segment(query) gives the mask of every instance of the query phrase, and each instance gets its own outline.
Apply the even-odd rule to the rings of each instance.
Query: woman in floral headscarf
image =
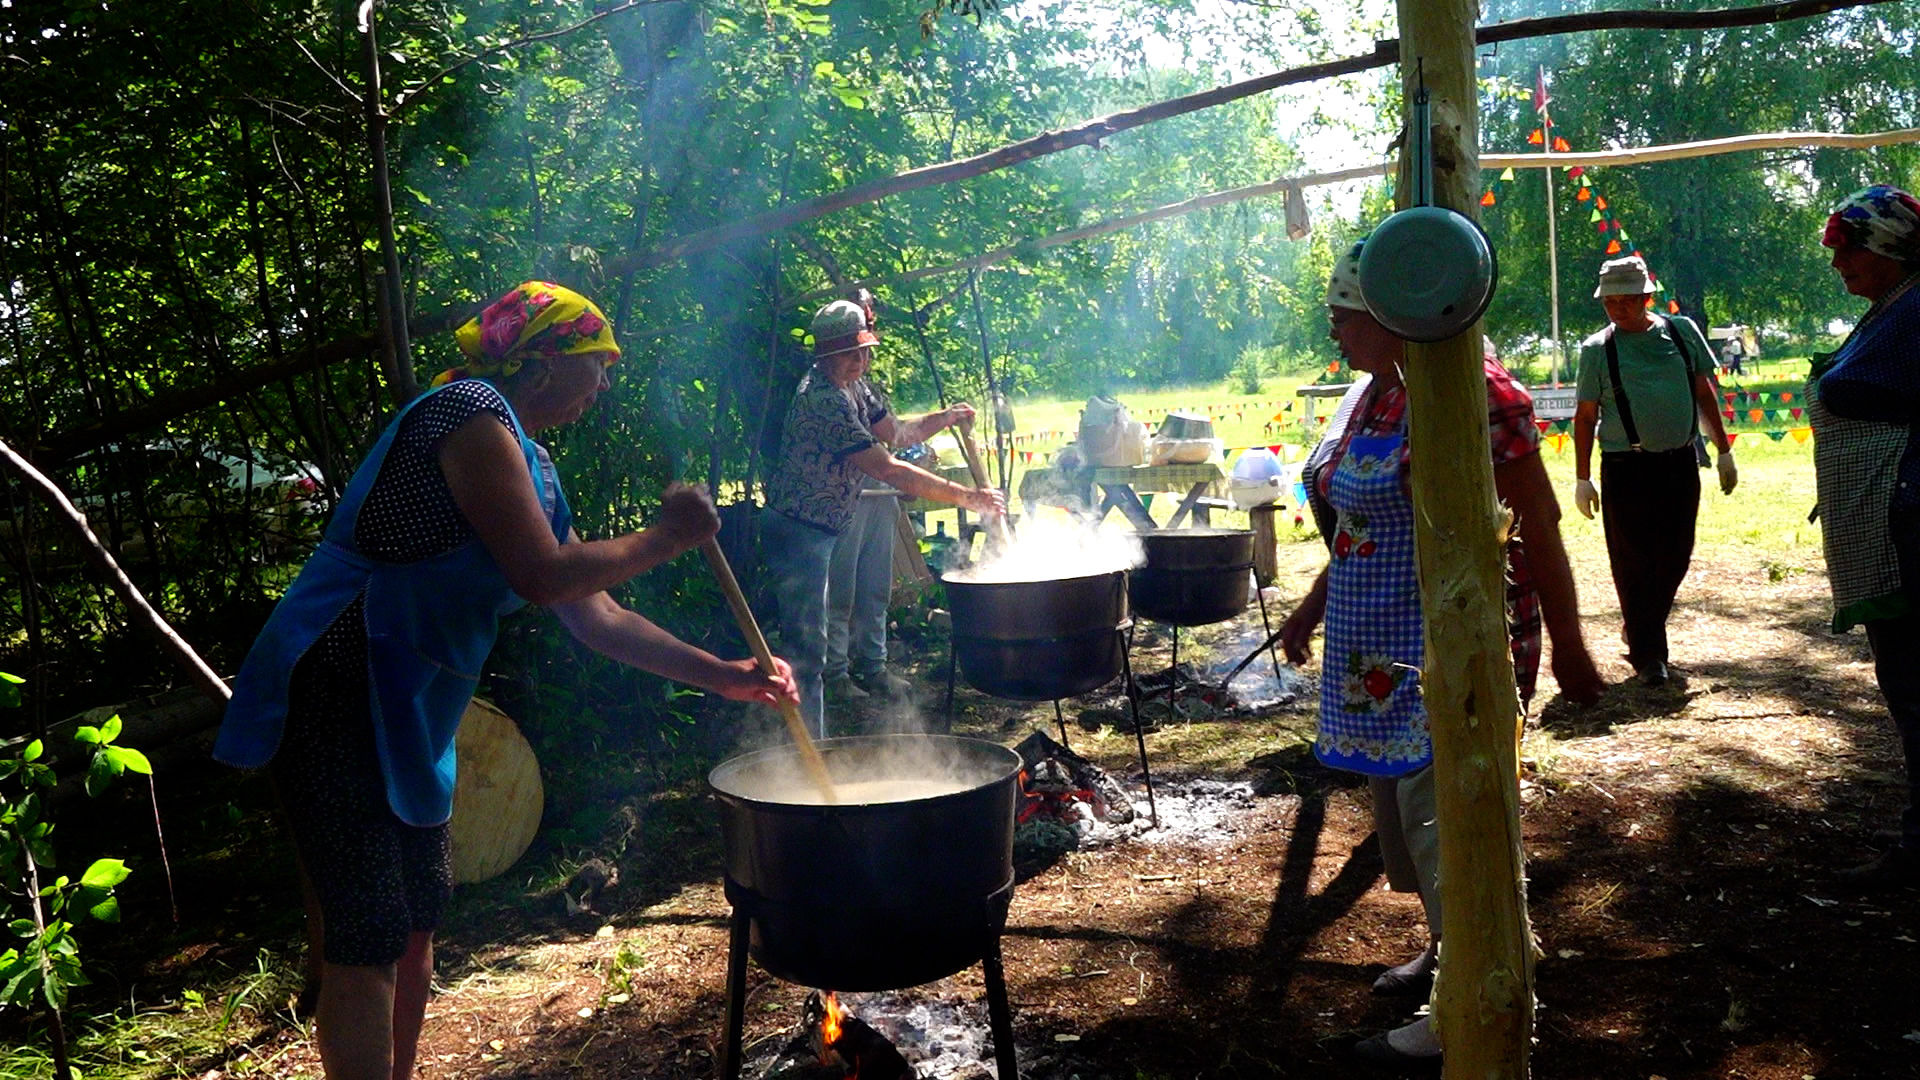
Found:
[[[790,671],[763,677],[750,660],[728,662],[684,643],[611,599],[606,591],[712,537],[720,522],[705,493],[670,486],[654,527],[606,541],[580,541],[548,454],[528,434],[578,418],[609,385],[607,372],[620,355],[609,325],[593,302],[556,284],[530,281],[507,293],[455,333],[465,361],[397,415],[355,473],[316,552],[269,619],[238,676],[214,755],[239,767],[270,766],[325,927],[316,1041],[331,1080],[410,1076],[432,970],[432,935],[451,888],[448,827],[455,777],[454,734],[496,636],[498,618],[531,602],[551,606],[577,640],[618,661],[742,700],[794,700]]]
[[[1839,634],[1864,624],[1875,660],[1877,677],[1903,744],[1910,799],[1894,844],[1871,861],[1840,873],[1841,882],[1866,889],[1920,883],[1920,604],[1920,445],[1909,434],[1920,417],[1920,200],[1897,188],[1878,184],[1849,196],[1831,214],[1822,239],[1846,290],[1871,304],[1837,353],[1815,358],[1807,389],[1810,421],[1814,429],[1818,508],[1835,607],[1833,630]]]

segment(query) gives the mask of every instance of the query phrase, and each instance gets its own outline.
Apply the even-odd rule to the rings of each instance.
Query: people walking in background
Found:
[[[1610,324],[1582,342],[1578,367],[1574,432],[1576,459],[1575,507],[1588,519],[1601,510],[1612,574],[1621,607],[1629,662],[1647,686],[1667,681],[1669,654],[1666,624],[1692,556],[1700,492],[1696,442],[1700,418],[1717,450],[1717,472],[1722,493],[1731,494],[1739,478],[1711,376],[1716,361],[1699,329],[1687,317],[1654,315],[1647,304],[1654,287],[1645,262],[1637,255],[1603,262],[1594,296],[1601,300]],[[1602,450],[1600,484],[1596,492],[1591,467],[1596,434]]]
[[[999,491],[959,485],[894,458],[882,444],[910,445],[975,414],[965,402],[914,419],[896,418],[865,382],[878,339],[861,304],[839,299],[820,308],[812,322],[815,362],[798,385],[784,424],[780,456],[768,484],[768,509],[761,532],[762,556],[772,580],[778,611],[774,628],[799,683],[801,712],[811,728],[824,737],[824,676],[827,654],[827,606],[830,565],[837,540],[852,526],[863,476],[917,496],[985,513],[1005,513],[1005,500]]]
[[[1368,313],[1359,297],[1358,262],[1363,240],[1337,262],[1327,292],[1331,336],[1360,378],[1347,393],[1320,443],[1308,458],[1303,479],[1330,550],[1330,563],[1280,632],[1289,660],[1306,664],[1315,628],[1326,622],[1315,754],[1324,764],[1368,776],[1376,834],[1392,889],[1418,893],[1428,916],[1431,940],[1418,956],[1379,975],[1373,988],[1380,995],[1423,997],[1432,985],[1442,929],[1432,748],[1419,678],[1424,659],[1424,631],[1413,544],[1414,512],[1409,482],[1407,394],[1400,375],[1405,346]],[[1516,515],[1515,537],[1507,553],[1509,634],[1520,698],[1531,699],[1541,654],[1542,620],[1553,641],[1552,667],[1564,696],[1583,703],[1598,699],[1603,686],[1582,639],[1572,574],[1559,534],[1559,508],[1540,457],[1531,399],[1523,387],[1489,355],[1483,363],[1496,492]],[[1393,1065],[1435,1065],[1441,1047],[1425,1019],[1360,1043],[1355,1051],[1366,1060]]]
[[[1807,386],[1808,416],[1814,431],[1817,505],[1835,610],[1832,628],[1838,634],[1863,624],[1873,653],[1877,678],[1902,743],[1909,790],[1908,805],[1887,849],[1873,860],[1840,873],[1843,882],[1864,888],[1920,883],[1920,603],[1920,452],[1910,434],[1920,415],[1920,201],[1901,189],[1880,185],[1858,191],[1840,204],[1829,219],[1821,243],[1834,250],[1830,261],[1848,291],[1871,304],[1837,352],[1815,358]]]

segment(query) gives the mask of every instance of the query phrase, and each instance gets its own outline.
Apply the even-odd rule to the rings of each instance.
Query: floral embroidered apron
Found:
[[[1423,622],[1414,549],[1414,512],[1401,477],[1403,435],[1352,437],[1329,482],[1326,494],[1338,517],[1329,567],[1320,714],[1315,751],[1321,761],[1330,766],[1373,775],[1398,776],[1416,771],[1431,762],[1431,741],[1416,669],[1423,663]]]

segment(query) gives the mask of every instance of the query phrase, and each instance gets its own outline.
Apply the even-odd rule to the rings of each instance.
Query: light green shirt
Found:
[[[1632,448],[1620,419],[1608,370],[1605,335],[1612,329],[1619,360],[1620,374],[1643,450],[1653,452],[1675,450],[1690,443],[1695,430],[1694,374],[1709,374],[1713,368],[1712,354],[1698,328],[1687,317],[1675,316],[1671,320],[1691,362],[1675,349],[1660,315],[1652,315],[1653,325],[1645,331],[1631,333],[1608,327],[1589,337],[1581,345],[1577,377],[1577,402],[1599,402],[1598,441],[1603,452],[1627,451]]]

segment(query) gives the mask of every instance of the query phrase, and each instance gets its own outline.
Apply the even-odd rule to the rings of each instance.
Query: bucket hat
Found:
[[[846,300],[835,300],[822,307],[813,318],[810,328],[814,341],[814,355],[818,359],[877,344],[878,338],[869,327],[865,311],[859,304]]]
[[[1641,295],[1653,293],[1656,289],[1644,259],[1639,256],[1626,256],[1605,261],[1600,270],[1594,298],[1618,295]]]

